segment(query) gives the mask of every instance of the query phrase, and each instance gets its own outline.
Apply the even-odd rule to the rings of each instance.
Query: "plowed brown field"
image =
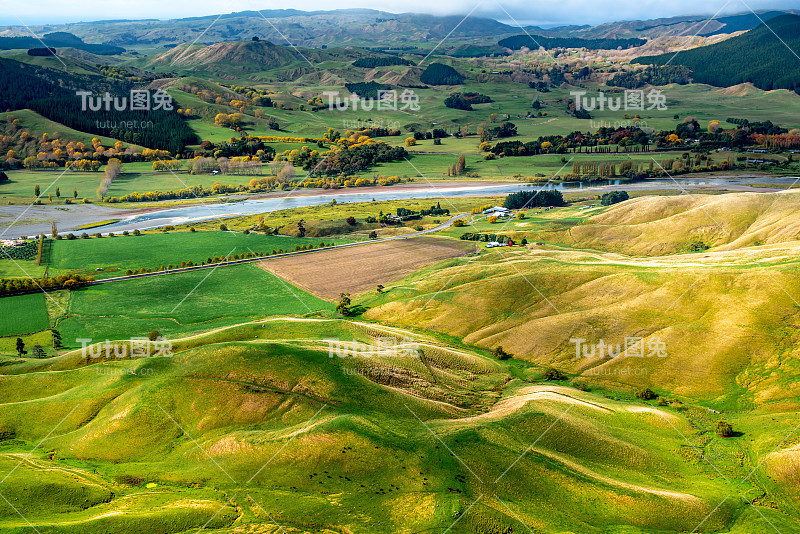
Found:
[[[439,261],[464,255],[475,250],[475,243],[424,236],[410,239],[385,242],[269,260],[257,263],[260,267],[319,297],[329,300],[338,299],[340,293],[358,294],[375,289],[378,284],[386,285],[411,274],[421,268]]]

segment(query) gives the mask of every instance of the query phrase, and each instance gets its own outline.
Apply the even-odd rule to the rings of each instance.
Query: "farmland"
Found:
[[[192,262],[199,265],[210,258],[261,253],[270,254],[274,250],[290,251],[299,246],[319,245],[320,239],[296,238],[285,236],[268,236],[253,233],[247,234],[216,230],[203,232],[150,233],[138,235],[55,241],[50,267],[57,272],[82,272],[100,278],[119,275],[127,270],[158,269],[163,266]],[[344,241],[327,239],[327,244]],[[96,268],[104,268],[103,272],[96,272]]]
[[[65,342],[74,347],[80,338],[119,339],[142,336],[154,330],[171,337],[187,332],[197,332],[269,315],[295,314],[299,315],[332,310],[332,305],[287,284],[253,265],[244,265],[233,268],[219,268],[136,280],[86,288],[72,293],[65,316],[57,323]]]
[[[679,15],[674,5],[560,4],[414,8],[344,5],[313,12],[302,4],[239,12],[201,2],[175,20],[165,4],[142,17],[116,0],[108,1],[115,20],[97,20],[89,6],[17,5],[20,25],[0,27],[0,231],[4,240],[0,273],[0,533],[75,534],[520,534],[786,534],[800,531],[800,87],[794,77],[800,15],[776,0],[761,11]],[[740,43],[754,44],[764,61],[752,66],[729,53]],[[331,92],[348,102],[329,106]]]
[[[45,300],[45,296],[41,294],[31,294],[10,298],[0,299],[0,315],[4,318],[0,326],[0,336],[6,336],[12,334],[20,334],[37,332],[48,328],[49,324]]]
[[[352,249],[348,248],[319,252],[310,257],[299,257],[278,258],[257,263],[260,267],[324,299],[331,300],[338,298],[341,293],[361,294],[378,286],[391,283],[425,267],[446,259],[462,256],[476,249],[474,244],[434,238],[419,237],[405,240],[384,242],[372,245],[363,245]]]

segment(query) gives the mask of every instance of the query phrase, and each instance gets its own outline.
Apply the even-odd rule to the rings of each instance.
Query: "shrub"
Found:
[[[603,194],[601,198],[601,205],[605,206],[609,206],[618,203],[626,201],[630,198],[628,193],[625,191],[616,191]]]
[[[494,354],[497,359],[502,361],[507,360],[512,358],[512,354],[506,352],[502,347],[503,346],[499,346],[494,350]]]
[[[716,423],[716,432],[719,436],[724,438],[731,437],[735,434],[731,424],[723,420]]]
[[[645,388],[640,390],[635,393],[636,397],[642,400],[654,400],[659,396],[649,388]]]
[[[546,369],[542,377],[546,381],[563,381],[568,379],[567,375],[560,371],[551,367]]]
[[[467,223],[463,220],[465,219],[457,219],[453,222],[453,226],[456,227],[462,227],[466,226]]]

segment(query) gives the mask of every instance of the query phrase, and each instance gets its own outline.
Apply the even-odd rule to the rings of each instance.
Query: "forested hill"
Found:
[[[69,47],[100,55],[111,55],[124,53],[126,49],[119,47],[106,44],[94,44],[86,43],[80,38],[68,32],[53,32],[43,36],[41,41],[37,38],[33,36],[9,37],[0,37],[0,49],[3,50],[33,48],[41,47],[44,45],[48,47]]]
[[[195,135],[180,115],[173,111],[115,111],[112,106],[111,111],[86,112],[81,109],[81,99],[76,95],[76,91],[91,91],[95,96],[108,92],[115,96],[126,97],[133,86],[129,83],[100,76],[73,74],[53,69],[25,64],[16,61],[0,58],[0,111],[10,111],[25,108],[30,108],[51,120],[80,131],[100,135],[104,135],[146,147],[167,150],[175,155],[188,144],[198,142]],[[106,127],[107,121],[117,124],[130,121],[149,125],[136,130]]]
[[[682,52],[677,55],[671,54],[637,58],[634,63],[661,65],[669,63],[673,65],[684,65],[694,72],[694,82],[726,87],[746,82],[751,82],[762,90],[789,89],[800,93],[800,77],[797,73],[800,68],[800,59],[796,56],[800,48],[800,15],[783,15],[741,35],[713,45]]]
[[[109,80],[99,76],[93,76],[74,74],[50,68],[26,64],[13,60],[0,58],[0,111],[13,110],[27,107],[28,103],[33,100],[52,97],[58,98],[75,95],[75,91],[80,90],[94,91],[98,93],[106,91],[128,91],[127,87],[117,82]]]
[[[519,35],[506,38],[499,41],[500,46],[514,50],[519,50],[523,47],[531,49],[537,49],[541,46],[547,49],[558,48],[575,48],[600,49],[607,49],[611,50],[619,48],[627,49],[644,45],[646,41],[642,39],[635,38],[629,39],[588,39],[568,37],[547,37],[536,35],[531,36],[527,35]]]

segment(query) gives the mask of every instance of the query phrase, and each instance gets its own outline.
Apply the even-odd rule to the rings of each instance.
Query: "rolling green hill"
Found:
[[[546,215],[528,222],[513,221],[504,231],[518,241],[523,237],[542,244],[490,253],[471,259],[457,259],[395,283],[385,294],[363,296],[368,318],[439,331],[490,350],[500,346],[517,357],[542,365],[554,365],[594,383],[660,389],[730,408],[800,406],[788,385],[800,375],[800,368],[791,363],[777,375],[769,370],[796,357],[793,328],[800,320],[796,303],[800,296],[797,274],[798,227],[793,193],[660,198],[650,197],[628,200],[584,221],[561,215]],[[639,358],[577,357],[573,339],[622,345],[631,336],[666,342],[668,358]]]
[[[676,403],[661,408],[627,398],[617,400],[559,384],[529,384],[511,377],[508,366],[467,350],[450,348],[427,335],[355,321],[274,319],[237,326],[174,342],[174,356],[168,358],[84,360],[78,350],[55,359],[3,366],[0,424],[5,437],[0,463],[10,474],[4,494],[40,530],[69,533],[108,529],[118,532],[182,532],[211,520],[213,527],[293,532],[384,533],[430,531],[508,533],[531,529],[538,533],[688,532],[702,522],[704,531],[759,532],[763,518],[738,497],[719,504],[734,489],[699,457],[713,450],[715,466],[734,481],[742,478],[776,446],[776,439],[749,445],[745,439],[724,440],[708,433],[720,416]],[[793,510],[792,497],[760,473],[735,489],[738,494],[761,494],[773,504],[760,510],[777,528],[792,529],[795,522],[781,512]],[[421,357],[397,356],[383,348],[369,357],[354,355],[379,339],[421,349]],[[744,431],[766,422],[779,436],[791,420],[752,417],[733,420]],[[22,456],[55,425],[58,429],[44,451]],[[0,515],[0,527],[21,528],[21,519],[9,509]],[[781,469],[794,454],[786,446],[769,460]],[[330,357],[327,339],[340,339],[338,357]]]

